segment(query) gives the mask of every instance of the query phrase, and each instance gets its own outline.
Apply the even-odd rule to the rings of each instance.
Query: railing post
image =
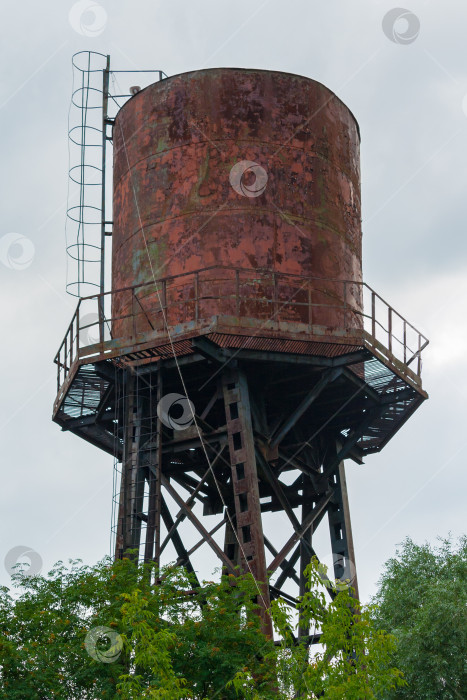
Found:
[[[80,303],[82,302],[79,302],[77,307],[76,316],[76,357],[79,358],[80,342]]]
[[[407,358],[407,324],[405,319],[404,318],[403,327],[403,338],[404,358],[404,364],[406,364]]]
[[[418,353],[417,370],[417,374],[420,378],[421,374],[421,335],[422,334],[418,333]]]
[[[133,338],[137,337],[136,336],[136,327],[135,308],[134,302],[135,296],[134,289],[131,290],[132,298],[132,303],[131,307],[132,311],[133,331]]]
[[[388,306],[388,348],[390,353],[392,354],[392,308]]]
[[[104,302],[104,298],[102,294],[99,294],[97,299],[98,305],[98,315],[99,337],[99,344],[102,345],[104,341],[104,311],[103,306]]]
[[[371,303],[372,307],[371,313],[372,325],[372,336],[375,340],[376,338],[376,328],[375,307],[375,293],[372,289]]]
[[[197,270],[195,273],[194,287],[195,297],[195,323],[198,323],[199,317],[199,274]]]

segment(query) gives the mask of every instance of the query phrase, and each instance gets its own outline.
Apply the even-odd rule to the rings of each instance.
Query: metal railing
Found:
[[[55,358],[58,370],[57,387],[59,391],[74,362],[87,356],[102,353],[107,342],[125,338],[126,345],[142,341],[144,335],[167,335],[167,326],[173,329],[178,323],[190,321],[196,324],[215,315],[237,317],[240,327],[242,318],[257,319],[265,329],[273,322],[285,322],[295,325],[296,332],[315,334],[338,334],[341,338],[359,331],[381,352],[390,360],[397,360],[407,367],[414,362],[413,373],[421,377],[421,354],[429,340],[391,306],[367,284],[358,281],[316,278],[293,274],[222,266],[212,266],[193,272],[188,272],[146,283],[80,299],[75,313]]]

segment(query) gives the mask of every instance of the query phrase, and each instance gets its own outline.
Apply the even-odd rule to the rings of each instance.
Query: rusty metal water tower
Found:
[[[197,549],[207,542],[226,571],[249,570],[260,583],[258,600],[264,608],[277,595],[294,605],[290,582],[303,594],[303,571],[314,554],[313,535],[321,522],[328,524],[335,577],[357,583],[344,466],[345,458],[360,464],[366,455],[380,451],[427,396],[421,384],[421,354],[428,340],[362,281],[359,149],[359,128],[351,112],[328,88],[309,78],[273,71],[237,69],[208,69],[163,78],[130,96],[110,95],[108,60],[98,73],[102,81],[102,151],[100,293],[81,300],[55,360],[58,367],[58,393],[52,417],[59,425],[115,456],[121,463],[115,556],[135,547],[144,559],[158,562],[171,541],[180,563],[195,572]],[[113,140],[113,221],[105,220],[105,146]],[[112,290],[104,291],[105,235],[112,243]],[[179,530],[185,520],[198,531],[199,542],[189,547]],[[281,514],[282,539],[268,531],[266,513]],[[108,117],[108,103],[126,98],[115,118]],[[269,619],[263,614],[265,632],[271,633]]]

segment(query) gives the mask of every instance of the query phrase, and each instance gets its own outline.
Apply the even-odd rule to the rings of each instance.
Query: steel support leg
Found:
[[[150,393],[147,403],[149,414],[147,418],[148,431],[147,442],[141,449],[141,462],[147,469],[146,473],[149,487],[146,535],[144,558],[145,562],[153,560],[160,566],[160,556],[161,540],[160,536],[161,516],[161,481],[162,459],[162,441],[161,422],[157,414],[157,405],[162,395],[162,383],[159,369],[156,375],[157,379],[157,387],[150,387]]]
[[[340,462],[331,479],[334,483],[332,485],[334,494],[332,501],[329,506],[328,515],[333,558],[334,577],[343,581],[350,581],[350,585],[355,589],[355,598],[359,597],[351,524],[347,489],[346,482],[344,462]]]
[[[116,550],[116,558],[121,558],[130,549],[137,550],[139,556],[141,545],[145,546],[142,552],[145,561],[155,560],[159,564],[160,553],[161,471],[162,448],[161,441],[161,425],[157,415],[157,402],[160,398],[161,388],[159,372],[155,373],[158,385],[152,386],[152,379],[141,379],[137,373],[127,372],[125,384],[126,393],[124,413],[125,419],[124,444]],[[147,512],[143,511],[146,482],[148,487],[147,494]],[[146,524],[144,536],[142,522]]]
[[[236,566],[240,566],[239,550],[237,538],[236,533],[233,528],[229,520],[227,520],[225,528],[224,541],[224,551],[226,555],[232,562]],[[230,515],[232,519],[232,514],[230,511]]]
[[[144,484],[145,480],[144,471],[140,465],[140,457],[139,453],[141,434],[141,402],[138,395],[137,377],[128,372],[125,384],[126,395],[125,402],[125,429],[124,450],[122,462],[121,493],[120,497],[119,518],[117,531],[116,558],[122,558],[129,549],[139,549],[141,534],[141,517],[144,494]]]
[[[299,595],[302,596],[305,594],[307,587],[304,572],[306,568],[311,562],[312,538],[313,529],[311,526],[304,534],[300,542],[300,576]],[[304,501],[302,507],[302,523],[312,508],[313,502],[311,497],[312,487],[310,478],[302,473],[302,484]],[[298,633],[299,638],[309,636],[309,625],[303,619],[300,614]]]
[[[257,581],[261,582],[258,603],[261,609],[263,631],[272,638],[272,623],[269,615],[266,611],[270,606],[270,601],[258,485],[258,480],[247,378],[237,369],[228,369],[223,374],[222,381],[230,457],[232,472],[232,481],[236,518],[236,529],[239,545],[241,566],[244,571],[250,571]]]

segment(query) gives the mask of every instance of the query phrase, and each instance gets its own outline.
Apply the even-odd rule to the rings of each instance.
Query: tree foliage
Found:
[[[397,645],[392,654],[392,663],[402,670],[407,684],[381,696],[389,699],[422,698],[426,700],[457,700],[465,696],[467,685],[466,661],[467,655],[467,537],[463,536],[455,545],[451,540],[439,540],[439,546],[419,545],[407,538],[394,557],[386,563],[375,600],[376,606],[373,610],[373,618],[379,630],[389,630],[396,638]]]
[[[256,601],[257,585],[250,575],[222,576],[219,582],[205,582],[197,589],[184,569],[169,567],[159,572],[151,565],[142,565],[126,559],[113,563],[107,559],[90,568],[75,560],[68,567],[59,562],[47,576],[16,577],[17,590],[3,589],[0,604],[0,697],[12,700],[62,698],[67,699],[144,698],[201,700],[215,698],[219,700],[285,698],[372,698],[401,682],[399,672],[389,664],[393,643],[391,637],[374,628],[371,609],[354,610],[356,602],[345,587],[335,587],[333,602],[328,602],[323,589],[322,572],[315,561],[307,570],[309,588],[300,602],[303,618],[310,621],[313,630],[322,631],[321,647],[311,651],[293,635],[297,622],[283,602],[275,600],[271,609],[274,625],[284,641],[276,645],[262,634]]]

